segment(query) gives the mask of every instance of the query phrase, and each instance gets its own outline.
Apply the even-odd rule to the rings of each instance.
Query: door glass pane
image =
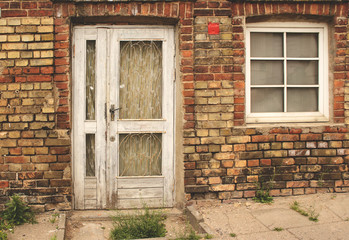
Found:
[[[283,33],[251,33],[251,57],[282,57],[283,55]]]
[[[318,55],[318,33],[287,33],[286,41],[287,47],[287,57],[317,57]]]
[[[288,112],[313,112],[318,111],[318,88],[288,88],[287,93],[287,106]]]
[[[251,91],[251,112],[283,112],[283,88],[252,88]]]
[[[290,85],[303,85],[318,84],[318,61],[287,61],[287,83]]]
[[[95,134],[86,134],[86,176],[95,176]]]
[[[162,115],[162,42],[158,41],[122,41],[120,47],[120,95],[119,100],[120,104],[120,119],[160,119]]]
[[[251,79],[252,85],[282,85],[283,83],[283,61],[251,61]]]
[[[96,41],[94,40],[87,40],[86,45],[86,120],[95,120],[95,69],[96,45]]]
[[[119,176],[139,176],[162,175],[162,134],[142,133],[137,134],[119,134]]]

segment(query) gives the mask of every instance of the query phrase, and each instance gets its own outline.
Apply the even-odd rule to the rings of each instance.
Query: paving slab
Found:
[[[319,224],[311,226],[296,228],[288,229],[288,232],[289,231],[300,239],[305,240],[330,240],[328,239],[335,240],[342,240],[349,239],[349,222],[347,221],[341,221],[343,222]]]
[[[211,200],[207,201],[197,201],[193,203],[198,212],[202,214],[203,222],[215,233],[215,239],[233,239],[229,234],[234,233],[238,236],[234,239],[335,239],[349,239],[349,193],[327,193],[325,194],[319,194],[283,197],[275,197],[273,204],[265,204],[257,203],[251,200],[230,200],[223,203]],[[289,208],[294,201],[298,202],[301,209],[305,210],[309,213],[313,212],[314,215],[319,214],[318,222],[311,221],[306,217],[295,211]],[[282,232],[274,231],[276,228],[282,228]]]
[[[65,226],[61,227],[61,222],[64,222],[65,214],[61,213],[57,213],[49,212],[37,214],[36,213],[35,218],[37,222],[36,224],[26,224],[14,227],[14,233],[8,232],[8,240],[45,240],[53,238],[56,236],[56,239],[64,239],[62,238],[58,238],[61,233],[64,227]]]
[[[274,232],[276,231],[270,232],[263,232],[250,234],[244,235],[237,235],[236,239],[239,240],[297,240],[299,239],[289,232],[285,230],[284,230],[280,232]]]
[[[337,195],[332,195],[334,196],[331,200],[326,202],[326,207],[329,209],[343,220],[349,220],[349,197],[348,195],[344,195],[341,194]]]

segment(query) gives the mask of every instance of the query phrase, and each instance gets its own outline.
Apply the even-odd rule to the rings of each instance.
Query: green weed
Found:
[[[7,237],[7,233],[1,230],[0,231],[0,240],[7,240],[8,238]]]
[[[50,240],[57,240],[57,236],[55,235],[51,237]]]
[[[111,232],[110,236],[112,240],[121,239],[134,239],[147,238],[164,237],[166,233],[165,224],[164,225],[165,216],[160,212],[151,211],[147,208],[145,208],[144,212],[137,215],[117,216],[113,217],[114,227]]]
[[[189,231],[189,234],[187,230],[183,235],[182,235],[174,239],[177,240],[198,240],[202,238],[198,235],[197,235],[195,231],[191,228]]]
[[[30,207],[25,204],[20,198],[18,195],[13,195],[15,196],[12,196],[10,201],[5,205],[5,209],[1,214],[2,219],[5,220],[8,225],[20,225],[26,223],[36,223],[35,218],[35,216]]]
[[[279,232],[285,230],[281,227],[276,227],[272,230],[275,231]]]
[[[59,218],[59,214],[57,213],[54,214],[53,213],[50,219],[49,218],[50,223],[54,224],[56,222],[57,218],[58,216]]]
[[[318,220],[319,214],[317,213],[316,212],[314,208],[312,207],[309,208],[308,211],[305,210],[301,208],[300,207],[299,203],[296,201],[295,200],[291,206],[291,209],[299,213],[304,216],[309,217],[307,218],[311,221],[317,222]]]
[[[230,233],[231,238],[232,237],[236,237],[237,235],[234,233]]]
[[[203,237],[206,239],[212,239],[213,237],[213,235],[209,234],[207,234]]]
[[[273,202],[273,198],[274,197],[270,196],[270,189],[274,188],[273,187],[273,183],[275,178],[276,172],[275,174],[275,169],[274,167],[274,172],[269,181],[259,180],[259,181],[255,183],[257,189],[255,195],[256,196],[252,199],[256,202],[265,203],[271,203]],[[260,177],[259,179],[261,179]]]

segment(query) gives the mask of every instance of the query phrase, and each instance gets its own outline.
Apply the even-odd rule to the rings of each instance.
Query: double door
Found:
[[[174,31],[172,27],[162,26],[128,26],[92,27],[84,26],[74,28],[73,65],[73,163],[74,205],[75,209],[135,208],[145,206],[172,206],[174,194],[174,54]]]

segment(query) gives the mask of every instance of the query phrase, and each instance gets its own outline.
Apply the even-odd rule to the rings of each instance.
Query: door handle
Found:
[[[111,104],[111,107],[109,111],[111,115],[111,121],[114,121],[115,119],[115,113],[116,111],[122,109],[120,108],[115,108],[115,105],[113,104]]]

